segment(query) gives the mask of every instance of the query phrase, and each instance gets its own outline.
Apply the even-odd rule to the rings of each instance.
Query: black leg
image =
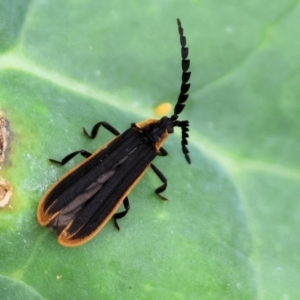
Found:
[[[78,154],[80,154],[84,157],[87,158],[92,154],[84,150],[78,150],[80,151],[76,151],[72,153],[71,153],[65,157],[60,161],[55,160],[53,159],[49,159],[50,162],[58,164],[63,165],[65,164]]]
[[[168,153],[165,149],[161,147],[157,153],[158,156],[167,156],[168,154]]]
[[[93,139],[97,136],[100,126],[102,126],[106,129],[112,133],[117,136],[120,135],[119,131],[113,127],[113,126],[108,123],[104,121],[103,122],[99,122],[94,125],[92,129],[91,134],[88,134],[85,128],[83,128],[83,131],[86,136],[92,139]]]
[[[89,135],[83,127],[83,131],[86,136],[92,139],[93,139],[97,136],[99,129],[101,125],[116,136],[120,134],[113,126],[106,122],[100,122],[96,124],[95,124],[91,132],[91,135]],[[58,161],[53,159],[49,159],[50,162],[55,163],[62,165],[66,164],[69,161],[75,156],[80,153],[83,157],[87,158],[92,154],[84,150],[80,150],[72,153],[71,153],[62,159],[62,161]]]
[[[156,189],[155,188],[155,192],[162,200],[167,201],[165,200],[169,200],[160,194],[160,193],[166,190],[167,186],[167,180],[166,178],[159,169],[152,164],[151,163],[151,167],[155,173],[163,183],[163,185],[162,185]]]
[[[125,211],[114,214],[113,218],[114,220],[114,224],[117,230],[120,230],[120,228],[117,222],[117,219],[121,219],[122,218],[126,215],[130,208],[129,200],[128,197],[126,197],[123,202],[123,203],[125,210]]]

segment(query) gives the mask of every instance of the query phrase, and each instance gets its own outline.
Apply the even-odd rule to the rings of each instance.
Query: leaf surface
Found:
[[[12,2],[5,0],[0,2],[0,108],[8,120],[12,131],[8,159],[1,167],[1,176],[11,183],[14,189],[10,207],[0,210],[0,299],[299,299],[299,241],[300,147],[299,130],[300,126],[299,23],[300,8],[297,1],[178,1],[101,1],[91,0],[71,1],[21,0]],[[192,162],[190,166],[185,161],[181,151],[179,130],[164,144],[170,155],[155,159],[155,164],[168,179],[168,188],[164,194],[170,200],[164,203],[152,192],[161,183],[150,169],[130,195],[131,209],[128,215],[120,221],[121,231],[116,232],[111,221],[91,242],[77,248],[65,248],[57,244],[55,234],[37,224],[36,209],[42,196],[51,185],[74,165],[83,160],[79,156],[62,168],[47,163],[47,158],[59,159],[76,150],[94,151],[113,137],[102,129],[96,141],[88,141],[81,132],[83,126],[89,130],[96,122],[106,120],[122,132],[132,123],[155,117],[155,106],[166,101],[175,104],[179,92],[181,71],[180,48],[176,22],[177,16],[181,19],[189,47],[192,73],[190,98],[180,118],[190,120],[189,146]]]

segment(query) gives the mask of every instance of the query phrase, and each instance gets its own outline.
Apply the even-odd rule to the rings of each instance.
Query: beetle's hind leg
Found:
[[[53,159],[49,159],[50,162],[58,164],[63,165],[65,164],[78,154],[80,154],[84,157],[87,158],[92,155],[91,154],[91,153],[85,150],[81,150],[73,152],[66,156],[60,161],[58,161]]]
[[[150,165],[152,169],[159,178],[163,183],[163,185],[162,185],[156,189],[155,188],[155,192],[163,201],[169,200],[160,194],[160,193],[166,190],[167,186],[167,179],[159,169],[152,164]]]
[[[126,215],[130,208],[129,200],[128,197],[126,197],[123,202],[123,206],[124,204],[125,211],[117,213],[113,215],[114,224],[117,230],[120,230],[120,228],[117,222],[117,219],[121,219],[122,218]]]
[[[104,121],[102,121],[95,124],[92,129],[91,134],[88,134],[85,128],[83,128],[83,133],[88,137],[91,139],[94,139],[97,135],[100,128],[100,126],[102,126],[110,132],[117,136],[120,135],[119,131],[113,127],[113,126],[108,123]]]

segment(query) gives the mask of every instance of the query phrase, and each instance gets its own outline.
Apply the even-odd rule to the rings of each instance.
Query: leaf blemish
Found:
[[[1,165],[5,160],[5,154],[8,147],[9,137],[8,121],[5,119],[4,115],[0,110],[0,168],[1,170]],[[7,181],[0,177],[0,208],[7,206],[12,195],[12,187]]]
[[[0,178],[0,207],[4,207],[7,206],[12,195],[12,191],[13,189],[11,185],[6,181],[2,178]]]
[[[5,159],[5,152],[7,148],[8,144],[9,133],[8,126],[8,122],[5,118],[2,112],[0,110],[0,165]]]

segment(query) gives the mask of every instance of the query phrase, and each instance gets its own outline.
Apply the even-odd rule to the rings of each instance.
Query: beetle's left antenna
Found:
[[[186,46],[186,38],[184,35],[184,31],[181,25],[181,23],[179,19],[177,19],[178,29],[180,37],[181,50],[182,62],[182,80],[180,92],[177,103],[176,104],[174,109],[174,113],[171,117],[172,120],[175,121],[177,120],[179,114],[181,113],[185,106],[185,104],[184,104],[188,98],[189,97],[188,92],[190,88],[190,83],[188,83],[189,79],[190,79],[191,73],[189,70],[190,65],[190,61],[191,60],[187,59],[189,50]]]

